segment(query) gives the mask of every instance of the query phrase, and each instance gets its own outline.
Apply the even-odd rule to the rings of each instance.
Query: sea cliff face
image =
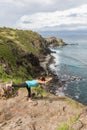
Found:
[[[45,51],[47,48],[45,44],[45,39],[37,33],[32,31],[22,30],[7,28],[0,28],[0,76],[1,76],[0,78],[10,78],[21,77],[23,79],[30,77],[34,77],[38,74],[43,70],[40,66],[39,61],[40,58],[47,54],[47,51]]]

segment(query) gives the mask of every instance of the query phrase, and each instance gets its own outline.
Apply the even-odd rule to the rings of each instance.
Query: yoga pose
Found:
[[[17,84],[12,84],[12,87],[16,87],[21,88],[22,87],[26,87],[28,92],[28,97],[27,98],[29,102],[32,102],[31,97],[31,87],[36,87],[40,85],[38,84],[45,84],[52,80],[52,78],[50,77],[48,78],[42,77],[39,78],[34,80],[30,80],[23,82],[25,83]]]

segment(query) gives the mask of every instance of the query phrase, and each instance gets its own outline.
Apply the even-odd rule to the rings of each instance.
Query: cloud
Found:
[[[52,3],[53,5],[55,0],[54,1],[52,0],[1,0],[0,3],[0,26],[3,26],[14,27],[17,20],[22,16],[26,14],[27,15],[38,12],[42,11],[44,11],[42,12],[47,11],[52,8]]]
[[[20,11],[25,10],[26,10],[26,9],[31,11],[32,12],[45,11],[49,11],[62,10],[72,8],[80,5],[84,3],[85,5],[87,2],[87,0],[4,0],[0,1],[0,6],[2,4],[3,5],[8,4],[7,7],[9,4],[14,7],[15,6],[16,7],[18,7],[22,10]],[[7,9],[10,10],[10,8]],[[14,8],[13,8],[14,10],[16,9]]]
[[[60,28],[60,26],[65,24],[65,27],[70,21],[74,21],[74,17],[76,22],[77,21],[80,19],[80,23],[81,21],[80,17],[79,19],[79,14],[82,14],[77,11],[79,10],[80,12],[80,8],[83,3],[85,7],[86,3],[87,5],[87,0],[1,0],[0,3],[0,26],[3,26],[26,29],[40,29],[49,28],[49,27],[53,29],[54,27]],[[85,19],[86,15],[83,11],[81,8],[81,10],[84,16],[82,16],[83,21]],[[76,10],[72,12],[69,11],[72,10]],[[78,5],[78,9],[77,7]],[[73,22],[72,24],[74,24]],[[67,14],[68,13],[70,14]],[[69,27],[70,29],[70,26]]]
[[[71,29],[81,29],[79,28],[83,29],[87,29],[87,4],[80,6],[76,8],[64,10],[64,11],[47,12],[33,13],[35,14],[25,15],[23,16],[17,21],[16,26],[19,28],[28,29],[35,30],[54,29],[66,29],[64,28]]]

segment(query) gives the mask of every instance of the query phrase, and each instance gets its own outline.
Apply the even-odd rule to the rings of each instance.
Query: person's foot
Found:
[[[33,102],[33,100],[32,99],[27,97],[27,101],[29,102]]]
[[[7,83],[6,82],[6,87],[12,87],[13,82],[12,81]]]
[[[31,99],[29,99],[28,102],[33,102],[33,100]]]
[[[13,81],[10,82],[10,87],[12,87],[13,83]]]

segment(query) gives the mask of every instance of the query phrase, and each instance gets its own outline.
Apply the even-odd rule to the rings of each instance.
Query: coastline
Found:
[[[49,54],[45,57],[44,61],[39,64],[44,68],[45,72],[43,75],[46,76],[51,77],[54,79],[49,83],[47,84],[45,88],[47,92],[49,92],[55,95],[60,96],[65,96],[62,92],[62,87],[63,87],[65,83],[66,82],[62,81],[61,80],[56,73],[56,71],[51,68],[50,65],[53,64],[54,66],[55,62],[54,59],[56,58],[50,54]],[[58,92],[59,89],[60,93]],[[57,94],[59,93],[59,95]]]
[[[50,54],[54,53],[53,52],[52,52],[46,56],[45,57],[43,61],[43,63],[41,63],[42,67],[46,70],[46,76],[50,76],[53,77],[53,81],[48,84],[50,85],[47,85],[47,91],[55,95],[60,96],[64,96],[68,95],[63,93],[65,92],[62,91],[64,91],[64,87],[66,86],[68,82],[74,82],[72,81],[83,80],[81,78],[73,76],[68,76],[67,79],[62,79],[62,75],[58,75],[54,67],[55,67],[55,56]],[[52,67],[49,66],[52,65]],[[54,54],[55,53],[56,53],[55,51]]]

